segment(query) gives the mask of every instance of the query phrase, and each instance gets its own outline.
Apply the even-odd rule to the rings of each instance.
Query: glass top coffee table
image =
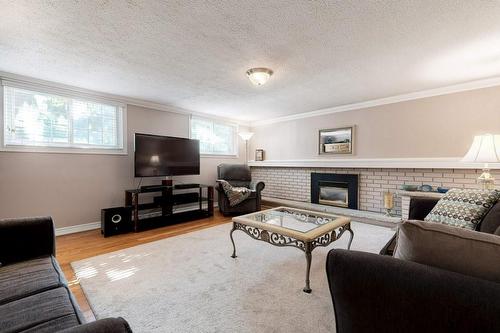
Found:
[[[312,250],[319,246],[327,246],[340,237],[346,231],[350,232],[350,237],[348,245],[348,250],[350,248],[354,234],[350,226],[351,219],[329,214],[284,207],[275,208],[232,218],[233,227],[230,233],[230,237],[233,247],[233,252],[232,257],[236,259],[236,249],[233,237],[233,232],[240,229],[254,239],[264,241],[273,245],[282,247],[287,246],[295,247],[305,252],[306,259],[306,273],[305,286],[303,291],[307,293],[311,292],[309,275],[312,257]]]

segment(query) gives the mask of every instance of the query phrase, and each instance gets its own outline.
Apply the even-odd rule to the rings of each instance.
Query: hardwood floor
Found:
[[[105,238],[101,235],[100,230],[95,230],[56,237],[56,247],[57,251],[56,256],[67,279],[71,289],[84,314],[88,321],[93,321],[95,318],[87,300],[70,264],[71,262],[127,248],[146,243],[195,231],[230,222],[232,218],[223,216],[216,209],[213,217],[198,220],[181,224],[178,224],[138,233],[131,233]]]

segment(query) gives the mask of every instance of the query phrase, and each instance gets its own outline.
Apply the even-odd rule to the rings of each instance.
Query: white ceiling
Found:
[[[360,1],[214,1],[90,0],[84,1],[0,0],[0,70],[108,93],[116,94],[247,121],[261,120],[428,89],[500,75],[500,2],[471,0]],[[275,73],[266,86],[253,87],[244,74],[249,67],[271,67]]]

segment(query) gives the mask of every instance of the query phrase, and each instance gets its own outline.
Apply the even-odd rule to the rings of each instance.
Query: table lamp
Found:
[[[493,189],[494,185],[494,177],[490,173],[488,163],[496,163],[500,162],[500,135],[486,134],[475,136],[473,142],[466,155],[463,157],[462,162],[484,163],[483,172],[478,178],[478,183],[482,184],[483,189]]]

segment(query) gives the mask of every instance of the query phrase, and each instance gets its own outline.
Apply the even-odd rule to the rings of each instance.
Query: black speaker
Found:
[[[132,231],[132,207],[114,207],[114,208],[101,209],[101,233],[106,237],[118,234],[126,233]]]

